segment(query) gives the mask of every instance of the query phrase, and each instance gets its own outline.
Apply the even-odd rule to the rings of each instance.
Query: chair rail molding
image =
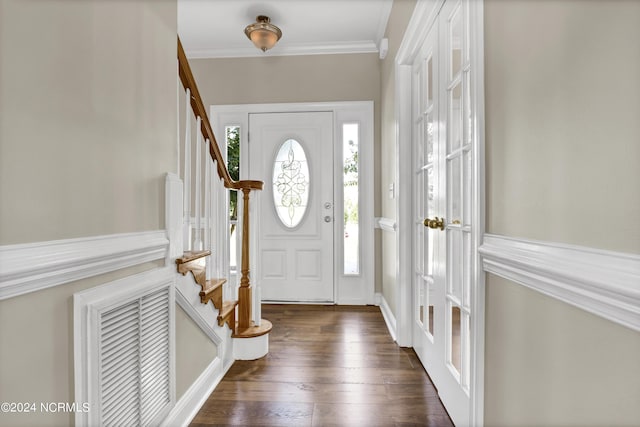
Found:
[[[524,239],[489,234],[485,234],[483,244],[480,249],[484,271],[510,280],[637,331],[640,331],[640,255],[608,251],[585,247]]]
[[[32,243],[0,246],[0,300],[6,299],[85,278],[152,261],[165,259],[169,245],[165,230],[118,234]]]
[[[388,218],[384,217],[378,217],[375,222],[376,228],[382,229],[383,231],[388,232],[395,233],[397,229],[397,224],[395,220],[393,219]]]

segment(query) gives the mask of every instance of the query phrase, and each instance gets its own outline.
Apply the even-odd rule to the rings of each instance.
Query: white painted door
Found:
[[[442,288],[436,281],[436,276],[441,274],[440,252],[444,242],[441,231],[427,227],[424,221],[434,220],[439,214],[437,201],[440,172],[439,154],[440,148],[438,73],[438,33],[436,25],[428,35],[412,68],[414,133],[413,155],[415,172],[414,185],[414,252],[415,256],[414,293],[414,349],[428,370],[434,382],[445,374],[437,346],[441,340]]]
[[[467,38],[468,30],[468,0],[445,2],[413,65],[413,81],[414,153],[416,160],[414,212],[415,216],[414,245],[415,261],[414,300],[414,340],[416,351],[437,387],[441,399],[456,425],[470,425],[470,385],[471,371],[470,354],[472,251],[472,229],[473,147],[470,77],[471,70]]]
[[[334,224],[333,193],[333,114],[329,112],[265,113],[249,115],[249,169],[252,177],[264,181],[265,187],[258,199],[257,220],[257,273],[262,292],[262,299],[266,301],[285,301],[334,302],[334,263],[333,246]]]

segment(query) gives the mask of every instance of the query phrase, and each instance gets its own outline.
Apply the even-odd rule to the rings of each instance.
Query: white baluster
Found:
[[[195,180],[196,178],[195,188],[195,231],[194,250],[202,250],[201,231],[201,161],[202,139],[202,133],[200,132],[201,126],[201,118],[197,116],[196,125],[196,173]]]
[[[176,100],[177,104],[176,115],[177,113],[177,124],[176,129],[177,133],[176,138],[176,175],[180,178],[180,145],[181,141],[180,136],[180,126],[179,128],[180,120],[180,100],[181,82],[179,78],[176,78],[176,82],[177,96]],[[180,75],[179,74],[179,62],[177,59],[177,72],[176,76]],[[187,99],[187,105],[188,103],[188,97]]]
[[[211,227],[211,205],[210,207],[211,199],[211,167],[212,161],[209,155],[211,143],[209,139],[206,139],[205,148],[205,202],[204,225],[204,249],[211,251],[211,237],[210,233]],[[207,276],[208,278],[212,277],[212,262],[210,262],[212,257],[207,262]]]
[[[183,217],[184,239],[185,250],[191,250],[191,227],[190,212],[191,202],[190,198],[191,190],[191,117],[190,102],[191,96],[190,89],[186,88],[186,103],[185,126],[184,155],[184,213]]]
[[[254,291],[253,312],[255,325],[259,326],[261,321],[261,309],[262,299],[261,292],[260,269],[258,259],[258,246],[257,233],[254,231],[250,236],[250,261],[251,259],[250,268]],[[260,191],[252,191],[253,199],[250,209],[252,230],[256,230],[258,226],[255,226],[259,214],[258,210],[261,202],[262,192]]]

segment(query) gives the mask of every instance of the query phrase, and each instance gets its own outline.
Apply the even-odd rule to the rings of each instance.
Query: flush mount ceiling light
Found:
[[[270,18],[263,15],[256,16],[256,22],[247,26],[244,31],[247,36],[254,44],[258,48],[265,52],[273,47],[282,36],[281,30],[276,26],[270,23]]]

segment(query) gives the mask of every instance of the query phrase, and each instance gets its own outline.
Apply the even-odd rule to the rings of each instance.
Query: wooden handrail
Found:
[[[188,61],[179,37],[178,38],[178,48],[179,76],[184,88],[190,90],[191,96],[190,103],[193,111],[196,116],[201,118],[201,133],[211,142],[210,147],[210,156],[217,164],[218,175],[223,181],[225,187],[230,189],[241,190],[245,189],[254,190],[262,190],[264,182],[255,180],[246,180],[234,181],[231,177],[215,137],[193,75]]]
[[[184,88],[191,94],[189,102],[195,115],[201,119],[200,131],[204,137],[210,141],[209,148],[211,159],[217,163],[218,174],[226,188],[243,191],[243,207],[242,262],[240,285],[238,292],[238,299],[237,303],[239,315],[237,325],[235,319],[235,314],[230,317],[235,337],[248,338],[266,334],[271,330],[271,323],[263,320],[262,324],[258,326],[251,320],[252,308],[252,290],[249,275],[249,195],[252,190],[263,190],[263,181],[247,180],[234,181],[231,177],[215,137],[189,64],[182,45],[178,36],[178,49],[179,75]],[[230,313],[235,313],[235,301],[227,304],[226,308],[220,309],[220,316],[224,319]]]

